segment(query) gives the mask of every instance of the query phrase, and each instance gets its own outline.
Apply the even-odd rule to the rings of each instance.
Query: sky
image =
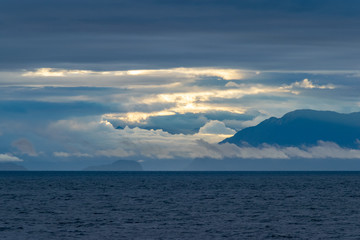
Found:
[[[297,109],[329,110],[346,113],[359,111],[360,45],[360,2],[353,0],[344,1],[334,0],[280,0],[276,1],[264,0],[192,0],[171,1],[157,0],[59,0],[2,0],[0,13],[0,162],[19,162],[31,169],[80,169],[88,165],[122,159],[139,161],[150,169],[182,169],[192,159],[202,157],[221,159],[228,157],[249,158],[275,158],[284,159],[301,156],[327,158],[329,149],[338,150],[335,155],[339,157],[349,156],[360,158],[358,150],[345,149],[325,143],[303,149],[290,149],[273,146],[240,148],[232,145],[217,145],[217,143],[246,127],[253,126],[272,116],[279,117],[288,112]]]

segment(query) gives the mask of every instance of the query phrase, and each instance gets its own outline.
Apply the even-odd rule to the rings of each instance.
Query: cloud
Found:
[[[0,154],[0,162],[19,162],[23,161],[23,160],[15,156],[14,156],[7,154]]]
[[[297,108],[306,108],[327,109],[347,112],[356,110],[357,105],[352,103],[345,88],[337,88],[332,91],[304,91],[303,96],[296,95],[302,88],[288,86],[296,84],[288,79],[299,77],[295,74],[270,73],[265,72],[249,79],[243,79],[241,83],[232,81],[219,81],[217,77],[195,76],[191,72],[192,68],[186,68],[183,72],[192,77],[168,78],[167,72],[174,69],[148,69],[131,72],[134,70],[110,71],[92,71],[66,70],[52,69],[51,72],[58,71],[65,77],[43,77],[39,83],[47,82],[51,86],[54,80],[60,82],[64,81],[64,85],[71,84],[100,85],[106,83],[115,87],[0,87],[0,119],[19,120],[26,115],[27,120],[42,121],[104,114],[104,118],[112,122],[118,122],[120,126],[138,127],[148,129],[160,129],[162,119],[176,119],[179,125],[170,126],[165,121],[163,129],[171,133],[194,133],[209,120],[222,120],[228,127],[238,130],[259,122],[249,121],[243,124],[242,120],[232,119],[230,115],[242,115],[253,108],[263,112],[265,116],[280,115]],[[194,127],[184,123],[180,116],[189,114],[205,115],[213,112],[226,113],[230,118],[215,119],[204,117],[188,120],[194,123]],[[310,87],[323,87],[329,84],[315,84],[310,81],[300,81],[298,85]],[[218,81],[220,85],[205,86],[207,81]],[[351,87],[352,95],[356,95],[357,88]],[[201,78],[201,84],[197,86],[196,78]],[[112,76],[118,72],[122,76]],[[161,77],[155,77],[156,73],[162,75]],[[26,81],[33,79],[26,76]],[[181,131],[181,126],[186,127]],[[240,70],[245,72],[249,70]]]
[[[68,70],[62,69],[44,68],[40,68],[33,71],[28,71],[22,74],[22,76],[27,77],[61,77],[77,75],[87,75],[93,73],[93,71],[79,70]]]
[[[359,159],[360,157],[360,150],[358,149],[354,149],[342,148],[335,143],[331,142],[329,142],[319,141],[317,146],[310,147],[305,149],[305,150],[309,155],[310,158],[328,158],[349,159]]]
[[[240,148],[232,146],[219,146],[215,143],[245,127],[254,125],[270,116],[278,116],[295,108],[309,108],[342,110],[349,111],[359,107],[351,102],[358,101],[354,90],[355,101],[347,97],[346,87],[337,88],[332,91],[304,91],[303,96],[291,93],[300,89],[322,87],[328,84],[316,84],[308,80],[295,84],[293,79],[305,79],[297,74],[287,74],[264,73],[239,81],[228,81],[216,76],[204,76],[212,73],[202,72],[197,69],[197,74],[187,71],[192,68],[178,72],[171,73],[150,69],[137,72],[130,70],[122,70],[123,75],[115,76],[115,71],[111,74],[99,74],[103,71],[78,72],[71,70],[58,73],[64,77],[22,77],[22,81],[27,80],[40,83],[47,82],[52,85],[54,81],[73,83],[80,79],[78,84],[87,83],[87,79],[93,79],[95,85],[102,79],[116,82],[115,87],[38,87],[10,86],[0,87],[0,104],[1,152],[9,152],[15,155],[21,154],[32,155],[43,152],[39,158],[51,157],[55,159],[66,158],[70,160],[91,157],[91,159],[106,157],[127,157],[135,159],[170,159],[202,157],[214,157],[219,158],[232,157],[243,158],[247,157],[262,158],[273,156],[279,158],[292,158],[298,156],[321,157],[325,153],[317,153],[325,147],[319,145],[319,150],[299,147],[294,149],[288,149],[272,146]],[[36,151],[23,141],[14,143],[15,151],[11,152],[11,142],[25,139],[36,146]],[[356,151],[346,149],[338,150],[337,157],[349,152],[356,155]],[[222,83],[206,86],[206,81],[215,81]],[[346,79],[346,86],[350,86],[355,79]],[[115,130],[112,126],[120,126],[124,129]],[[210,144],[208,148],[201,141]],[[168,79],[172,73],[176,77]],[[330,76],[324,75],[322,80]],[[292,88],[285,87],[294,84]],[[55,69],[47,72],[54,73]]]
[[[135,85],[140,81],[138,87],[127,87],[127,82],[120,88],[94,87],[26,87],[22,86],[0,87],[0,121],[2,147],[0,151],[5,152],[10,152],[8,148],[14,140],[25,139],[34,144],[39,152],[46,150],[48,155],[55,156],[54,152],[67,154],[69,159],[79,153],[89,154],[94,158],[103,154],[108,150],[114,154],[121,152],[125,156],[135,156],[138,152],[145,156],[170,156],[177,157],[181,156],[180,148],[168,146],[168,142],[184,142],[183,147],[186,156],[207,156],[203,148],[195,144],[196,140],[202,139],[210,143],[215,143],[225,138],[222,134],[211,134],[209,125],[214,124],[218,128],[222,124],[229,128],[237,131],[245,127],[252,126],[270,116],[279,116],[290,110],[298,108],[312,108],[351,111],[359,107],[351,101],[358,102],[358,98],[347,98],[346,88],[336,88],[331,91],[306,91],[307,96],[296,95],[291,93],[294,89],[284,88],[284,84],[289,87],[293,81],[288,79],[299,79],[297,74],[277,75],[268,75],[264,73],[253,79],[244,79],[240,82],[217,80],[217,77],[209,80],[221,82],[223,85],[200,86],[192,79],[185,79],[186,85],[179,80],[170,79],[175,85],[158,87],[156,77],[145,80],[140,80],[147,77],[142,73],[135,72],[130,77]],[[136,134],[123,130],[112,131],[103,133],[99,128],[92,129],[99,124],[93,119],[101,119],[123,128],[134,129],[138,128]],[[73,133],[61,128],[56,132],[52,132],[49,138],[47,126],[55,126],[66,119],[68,126],[63,128],[74,128]],[[15,144],[17,153],[33,155],[37,152],[25,149],[26,144],[21,145]],[[147,135],[151,129],[161,130],[169,136],[161,138]],[[41,80],[49,82],[53,79],[75,81],[78,76],[73,78],[70,76],[49,78],[45,77]],[[306,86],[326,86],[308,81],[302,82]],[[91,73],[82,73],[84,80],[88,77],[92,77]],[[141,133],[144,138],[129,139]],[[158,149],[159,154],[151,153],[151,149]],[[219,124],[208,123],[216,119]],[[307,92],[315,92],[313,96],[309,96]],[[96,75],[105,79],[107,75]],[[204,77],[201,81],[206,82],[208,77]],[[94,126],[88,125],[90,121],[94,122]],[[270,76],[269,84],[264,84]],[[328,92],[323,97],[320,92]],[[84,131],[94,131],[96,135]],[[140,84],[147,81],[146,87]],[[118,85],[123,84],[118,78]],[[194,149],[195,154],[187,149]],[[98,137],[104,134],[109,137]],[[165,76],[162,81],[167,81]],[[161,145],[156,145],[159,140]],[[278,75],[282,77],[277,80]],[[355,79],[346,80],[350,82]]]
[[[229,158],[252,159],[285,159],[289,158],[281,149],[272,146],[252,147],[239,147],[233,144],[222,144],[220,145],[215,143],[211,144],[203,140],[196,141],[203,149],[202,151],[203,155],[202,157],[214,158],[218,159]]]
[[[295,82],[290,84],[291,85],[280,86],[278,87],[274,86],[272,87],[258,84],[256,85],[250,85],[240,84],[233,82],[228,82],[225,86],[229,88],[249,88],[253,90],[253,92],[258,93],[277,92],[294,92],[292,91],[287,91],[287,89],[317,89],[335,89],[336,87],[335,85],[331,84],[321,85],[315,84],[311,81],[309,79],[305,78],[304,80]]]
[[[23,9],[17,8],[14,1],[4,1],[0,13],[3,18],[2,30],[5,36],[0,39],[0,67],[5,68],[25,68],[42,65],[78,68],[85,65],[85,69],[112,66],[131,67],[136,69],[161,68],[170,68],[176,66],[230,66],[239,65],[251,69],[255,68],[270,69],[310,69],[319,68],[356,69],[359,40],[357,13],[359,9],[359,3],[353,0],[349,0],[346,5],[333,1],[320,0],[315,3],[295,0],[290,4],[284,0],[273,6],[269,0],[241,1],[198,1],[194,4],[190,1],[175,1],[165,4],[161,1],[147,0],[132,1],[126,0],[117,2],[112,0],[81,2],[63,1],[61,6],[47,2],[36,0],[31,2],[20,0],[15,2],[25,7]]]
[[[119,130],[114,129],[110,123],[106,121],[98,121],[100,122],[88,121],[62,120],[50,125],[48,129],[49,137],[54,141],[60,142],[65,149],[72,149],[72,152],[80,152],[89,154],[95,156],[118,157],[127,157],[131,156],[135,157],[146,158],[163,159],[185,157],[192,158],[198,156],[198,146],[195,141],[202,138],[194,135],[171,134],[162,130],[149,130],[137,128],[131,128],[127,127]]]
[[[76,154],[109,154],[129,156],[176,157],[183,153],[187,157],[207,155],[207,150],[199,139],[212,143],[216,141],[214,131],[227,132],[226,128],[238,130],[258,123],[268,116],[277,116],[298,108],[308,108],[332,110],[343,112],[359,111],[358,65],[360,53],[360,38],[358,13],[360,6],[359,1],[351,0],[346,4],[336,1],[280,1],[274,4],[269,0],[220,1],[172,1],[168,3],[153,0],[89,1],[65,0],[58,4],[45,0],[19,1],[4,0],[0,9],[2,36],[0,40],[0,152],[8,152],[12,142],[26,138],[40,152],[46,149],[50,156],[76,157]],[[215,155],[220,158],[228,154],[225,148],[235,156],[263,156],[267,154],[282,157],[323,155],[324,146],[320,144],[318,149],[289,149],[270,147],[241,149],[213,144],[210,148],[219,150]],[[27,155],[34,154],[29,144],[19,142],[12,149]],[[260,112],[245,120],[239,117],[254,109]],[[113,130],[106,120],[120,124],[122,130]],[[346,154],[333,147],[340,154]],[[221,121],[215,124],[212,120]]]
[[[91,155],[86,153],[82,153],[76,152],[76,153],[60,152],[53,152],[53,156],[58,157],[66,157],[64,158],[73,157],[91,157]]]
[[[237,129],[244,123],[254,119],[259,113],[255,111],[253,112],[247,112],[243,114],[227,112],[225,111],[209,111],[211,112],[199,113],[187,113],[183,114],[170,112],[168,114],[160,115],[156,115],[150,116],[146,114],[141,114],[141,119],[138,121],[130,121],[121,114],[109,114],[103,115],[103,118],[112,123],[115,128],[119,127],[123,128],[128,125],[131,128],[137,127],[145,129],[161,129],[172,134],[177,134],[181,133],[186,134],[194,134],[198,132],[200,128],[204,126],[208,121],[216,120],[224,122],[231,128],[234,128],[231,126],[236,126],[235,129]]]
[[[314,84],[313,82],[305,78],[305,79],[301,81],[295,82],[289,85],[284,87],[285,88],[296,88],[313,89],[334,89],[336,88],[333,84],[321,85]]]
[[[48,130],[51,135],[52,140],[61,142],[61,146],[70,149],[75,153],[85,153],[90,155],[99,157],[103,156],[108,157],[129,157],[133,159],[190,159],[207,157],[220,159],[227,158],[252,159],[328,159],[332,158],[345,159],[360,159],[360,150],[343,148],[331,142],[320,142],[315,146],[284,147],[273,145],[263,145],[259,147],[247,146],[238,146],[228,143],[220,145],[212,141],[220,132],[228,134],[234,132],[230,129],[226,128],[221,122],[215,121],[208,122],[197,134],[171,134],[162,130],[149,130],[138,128],[131,128],[127,127],[117,130],[113,128],[111,124],[105,121],[96,122],[92,121],[80,123],[76,121],[62,120],[49,126]],[[59,151],[56,155],[64,157],[71,156],[67,152]]]
[[[212,103],[214,100],[223,99],[240,99],[245,96],[250,95],[259,95],[268,93],[271,94],[276,94],[290,92],[289,90],[278,87],[267,86],[259,84],[239,84],[239,88],[223,89],[199,89],[199,91],[194,91],[194,90],[185,92],[165,93],[147,96],[143,98],[138,99],[139,102],[149,105],[156,103],[167,103],[176,104],[175,106],[167,109],[168,112],[181,113],[179,114],[190,113],[200,113],[222,111],[239,114],[243,114],[246,110],[245,106],[238,105],[236,106],[229,106],[226,104]],[[134,119],[132,113],[130,112],[119,117],[127,121],[137,121],[138,118]],[[138,116],[138,112],[137,114],[134,116]]]
[[[39,86],[78,87],[87,86],[128,88],[131,89],[142,88],[147,89],[174,88],[206,79],[212,78],[219,82],[230,80],[241,80],[256,75],[256,71],[234,68],[223,68],[211,67],[188,67],[166,68],[141,69],[130,67],[124,70],[98,70],[55,68],[44,67],[27,70],[11,72],[0,72],[0,83],[10,86]]]
[[[212,120],[207,123],[202,127],[200,128],[199,133],[202,134],[209,134],[226,135],[233,135],[237,132],[234,130],[226,127],[224,123],[216,120]]]
[[[243,79],[246,72],[238,69],[232,69],[210,68],[174,68],[172,69],[147,70],[138,70],[128,71],[127,73],[131,75],[155,75],[155,76],[164,74],[169,75],[179,75],[183,77],[192,78],[199,76],[209,76],[218,77],[224,79],[224,80]]]
[[[21,153],[22,154],[26,154],[30,156],[38,156],[38,154],[33,146],[33,144],[28,140],[24,138],[22,138],[12,142],[12,146],[18,149]]]
[[[204,126],[200,128],[197,134],[194,134],[194,136],[198,137],[201,139],[210,143],[217,143],[221,141],[226,138],[233,136],[236,132],[236,131],[230,128],[226,127],[226,126],[223,122],[216,120],[210,120],[212,121],[207,122]]]
[[[327,142],[319,141],[317,145],[313,146],[285,147],[273,145],[269,145],[265,144],[259,147],[239,147],[233,144],[227,144],[218,145],[210,144],[201,140],[197,142],[211,153],[203,157],[209,157],[214,156],[211,158],[230,158],[253,159],[360,159],[360,149],[353,149],[343,148],[332,142]]]
[[[187,78],[208,77],[218,77],[225,80],[239,80],[244,78],[246,71],[238,69],[224,68],[207,68],[204,67],[200,68],[180,68],[158,69],[142,69],[122,71],[102,71],[80,70],[65,69],[47,68],[39,68],[33,71],[27,71],[21,75],[24,77],[77,77],[75,76],[84,77],[99,75],[104,77],[109,76],[127,77],[128,78],[134,76],[157,77]]]

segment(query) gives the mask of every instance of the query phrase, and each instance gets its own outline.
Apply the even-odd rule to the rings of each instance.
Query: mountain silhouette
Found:
[[[264,144],[287,146],[312,145],[316,145],[318,141],[328,141],[333,142],[343,147],[354,148],[359,148],[360,130],[360,112],[345,114],[329,111],[303,110],[296,110],[286,114],[280,118],[272,117],[262,122],[256,126],[246,128],[238,132],[233,136],[222,141],[220,144],[225,143],[232,143],[238,145],[248,145],[257,146]]]
[[[125,160],[119,160],[110,164],[95,166],[91,166],[84,169],[84,171],[142,171],[143,169],[140,163],[136,162],[137,161]]]

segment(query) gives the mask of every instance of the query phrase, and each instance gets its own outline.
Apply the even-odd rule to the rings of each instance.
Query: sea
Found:
[[[113,239],[360,239],[360,172],[37,172],[0,172],[0,239],[35,239],[94,239],[98,240]]]

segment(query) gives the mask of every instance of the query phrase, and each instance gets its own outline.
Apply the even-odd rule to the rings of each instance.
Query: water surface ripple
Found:
[[[0,172],[0,239],[168,239],[352,239],[360,239],[360,172],[199,172]]]

